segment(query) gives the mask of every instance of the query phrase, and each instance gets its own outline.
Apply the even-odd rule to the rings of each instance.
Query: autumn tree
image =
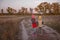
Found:
[[[34,9],[30,8],[30,12],[32,15],[33,11],[33,10]]]
[[[21,13],[21,10],[19,8],[18,13]]]
[[[20,12],[24,14],[25,14],[29,11],[27,11],[28,9],[24,7],[21,7]]]
[[[12,13],[12,8],[8,7],[7,10],[8,13]]]
[[[40,12],[46,13],[48,9],[49,13],[50,11],[50,7],[51,9],[50,3],[44,2],[42,3],[41,3],[37,6],[40,10]]]
[[[8,13],[15,13],[18,12],[14,9],[10,7],[8,7],[7,10]]]
[[[35,7],[37,8],[34,8],[35,11],[38,15],[40,13],[39,10],[40,12],[39,8]]]
[[[52,3],[51,7],[53,10],[54,15],[55,14],[59,13],[59,4],[57,3]]]
[[[34,8],[34,10],[38,12],[40,10],[38,8]]]
[[[25,13],[28,13],[28,9],[26,7],[25,9]]]
[[[3,9],[1,9],[1,13],[3,13]]]
[[[22,14],[23,12],[24,14],[25,9],[23,6],[21,9]]]

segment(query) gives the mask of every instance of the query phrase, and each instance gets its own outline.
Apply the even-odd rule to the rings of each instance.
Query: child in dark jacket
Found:
[[[36,22],[34,22],[36,21],[32,22],[32,28],[36,28],[37,26]]]
[[[37,23],[35,17],[35,15],[32,15],[32,20],[31,18],[32,24],[32,28],[36,28],[37,27]]]
[[[35,15],[32,15],[32,20],[31,18],[32,24],[32,39],[34,40],[36,38],[33,38],[37,36],[35,35],[38,24],[38,20],[37,22],[36,19]]]

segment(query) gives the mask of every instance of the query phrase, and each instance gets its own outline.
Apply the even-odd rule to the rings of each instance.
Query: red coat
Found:
[[[36,22],[32,23],[32,28],[36,28],[37,26]]]

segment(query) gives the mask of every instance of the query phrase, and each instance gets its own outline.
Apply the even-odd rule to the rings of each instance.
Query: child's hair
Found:
[[[42,16],[38,16],[38,19],[41,20],[42,18]]]

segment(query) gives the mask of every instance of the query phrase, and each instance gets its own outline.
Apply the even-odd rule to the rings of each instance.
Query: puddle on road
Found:
[[[21,22],[22,28],[22,40],[28,40],[28,36],[29,37],[27,33],[26,28],[24,26],[23,22]]]

